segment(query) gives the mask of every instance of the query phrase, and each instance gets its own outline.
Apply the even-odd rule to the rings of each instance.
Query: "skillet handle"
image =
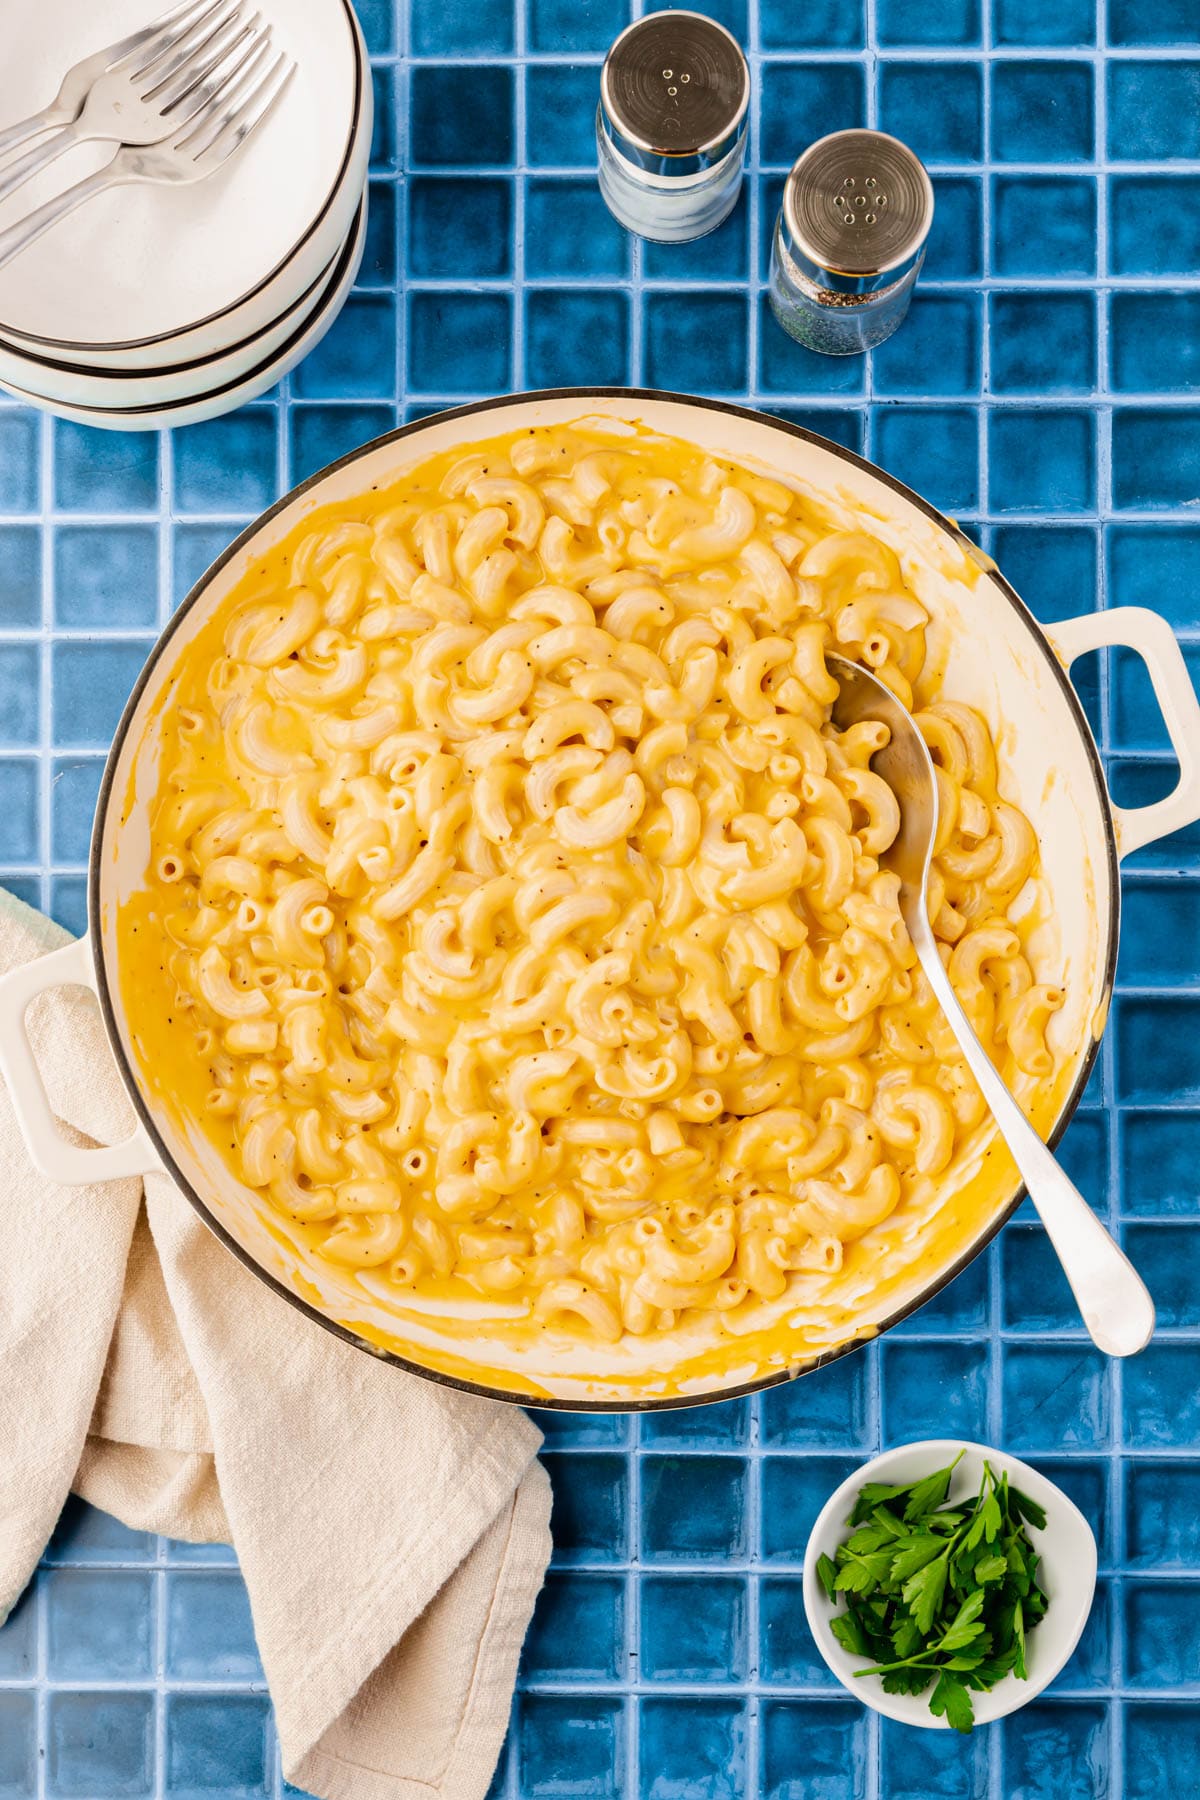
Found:
[[[15,968],[0,978],[0,1071],[11,1097],[13,1108],[35,1168],[48,1179],[67,1187],[148,1173],[162,1168],[158,1157],[140,1123],[133,1134],[118,1144],[89,1148],[69,1143],[56,1125],[33,1053],[26,1022],[27,1009],[36,996],[49,988],[71,985],[95,989],[89,940],[86,935],[47,955]]]
[[[1081,653],[1118,644],[1136,650],[1146,664],[1180,770],[1178,785],[1167,797],[1139,808],[1123,808],[1110,801],[1121,860],[1140,848],[1200,819],[1200,706],[1179,643],[1165,618],[1148,608],[1125,606],[1084,615],[1046,627],[1046,634],[1067,668]]]

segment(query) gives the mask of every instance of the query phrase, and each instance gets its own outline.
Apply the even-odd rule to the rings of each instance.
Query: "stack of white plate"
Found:
[[[268,390],[302,358],[328,329],[353,284],[363,250],[373,105],[367,54],[350,0],[260,0],[275,43],[298,65],[277,107],[226,166],[207,179],[183,187],[136,183],[112,189],[91,200],[0,269],[0,387],[61,416],[112,429],[154,429],[215,417]],[[148,23],[166,0],[34,0],[6,11],[0,67],[0,127],[49,103],[69,66]],[[0,229],[112,158],[112,143],[79,144],[0,204]]]

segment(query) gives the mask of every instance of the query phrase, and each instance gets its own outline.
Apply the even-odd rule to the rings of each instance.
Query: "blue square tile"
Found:
[[[1002,1316],[1005,1327],[1022,1332],[1055,1331],[1082,1331],[1078,1308],[1044,1228],[1012,1223],[1000,1237]],[[1094,1205],[1104,1197],[1089,1193],[1086,1197]]]
[[[625,1790],[625,1727],[621,1700],[596,1696],[522,1695],[517,1718],[517,1791],[523,1800],[620,1800]]]
[[[62,526],[56,534],[54,544],[54,615],[56,623],[70,627],[153,627],[158,617],[158,531],[154,525],[106,526]]]
[[[769,277],[773,243],[781,209],[785,180],[785,174],[773,173],[758,177],[758,211],[759,217],[758,270],[765,282]],[[772,319],[764,297],[762,315],[764,322]],[[859,360],[846,358],[824,360]]]
[[[1141,1570],[1200,1569],[1200,1468],[1193,1462],[1148,1462],[1134,1459],[1125,1465],[1126,1493],[1126,1556],[1131,1566]]]
[[[1200,390],[1200,293],[1115,293],[1111,298],[1109,339],[1112,388],[1117,391],[1139,393],[1182,393]]]
[[[787,1687],[834,1688],[835,1678],[817,1651],[804,1610],[800,1575],[763,1576],[759,1583],[759,1644],[758,1667],[760,1677],[765,1683]]]
[[[1006,175],[993,177],[993,258],[995,274],[1007,277],[1045,276],[1062,277],[1093,275],[1097,265],[1097,187],[1091,177]]]
[[[934,395],[957,396],[976,393],[980,379],[981,333],[981,304],[972,297],[917,292],[902,328],[871,353],[875,394],[882,396]]]
[[[409,302],[408,379],[410,389],[441,395],[488,394],[506,390],[509,385],[512,331],[510,298],[503,294],[442,292],[412,294]]]
[[[1089,411],[1010,408],[994,411],[989,419],[989,497],[993,513],[1033,512],[1042,513],[1087,511],[1095,502],[1095,419]]]
[[[525,184],[525,272],[532,280],[561,276],[621,277],[627,272],[631,239],[609,212],[594,178],[531,178]],[[652,247],[644,244],[643,255]]]
[[[764,411],[851,450],[858,454],[863,454],[866,420],[862,409],[847,407],[791,407],[772,403],[763,407]]]
[[[1189,175],[1114,175],[1109,182],[1110,210],[1109,260],[1113,274],[1122,276],[1192,275],[1200,263],[1200,177]]]
[[[731,213],[719,229],[684,244],[668,244],[645,241],[642,246],[642,273],[647,280],[677,282],[746,281],[749,273],[749,187],[747,183]]]
[[[593,1447],[624,1445],[629,1437],[630,1417],[617,1414],[580,1414],[531,1408],[529,1413],[542,1432],[548,1447],[570,1446]]]
[[[926,164],[979,162],[983,153],[983,101],[981,68],[972,62],[916,62],[883,63],[880,70],[880,127],[903,140]]]
[[[1036,1701],[1017,1716],[1003,1722],[1006,1793],[1014,1800],[1094,1800],[1109,1793],[1109,1731],[1104,1707],[1094,1703],[1051,1701]]]
[[[741,1800],[747,1790],[747,1720],[743,1703],[737,1699],[643,1699],[640,1704],[640,1794],[643,1800],[676,1800],[683,1795],[703,1795],[706,1800]]]
[[[0,1692],[0,1800],[30,1800],[37,1787],[38,1747],[36,1697],[32,1692]]]
[[[1059,1145],[1056,1153],[1061,1164],[1078,1187],[1092,1196],[1097,1208],[1101,1208],[1109,1190],[1109,1139],[1106,1119],[1089,1112],[1076,1114]]]
[[[1116,509],[1195,507],[1200,496],[1200,410],[1131,407],[1114,410],[1112,431],[1113,499]]]
[[[1110,759],[1108,769],[1109,792],[1117,804],[1128,807],[1144,806],[1164,797],[1176,786],[1177,777],[1174,762],[1124,756]],[[1200,825],[1194,824],[1182,828],[1142,848],[1126,860],[1130,869],[1187,870],[1200,867]]]
[[[149,640],[133,641],[83,641],[54,644],[52,651],[52,709],[55,742],[65,747],[107,748],[127,699],[151,647]]]
[[[761,1439],[765,1444],[806,1447],[866,1449],[871,1441],[870,1406],[868,1394],[869,1362],[865,1355],[854,1353],[843,1356],[827,1366],[765,1392],[761,1397]]]
[[[864,1800],[867,1790],[868,1714],[851,1701],[771,1699],[764,1704],[761,1717],[760,1776],[762,1800]]]
[[[750,33],[748,10],[748,0],[712,0],[704,6],[704,13],[724,26],[743,45],[748,44]],[[674,0],[643,0],[642,11],[648,13],[674,9]]]
[[[862,0],[816,0],[799,8],[791,0],[759,0],[759,33],[762,49],[788,52],[806,49],[861,49],[866,45],[866,31]]]
[[[148,1692],[59,1691],[49,1694],[46,1755],[46,1792],[51,1800],[146,1800],[154,1791],[154,1696]],[[24,1800],[34,1791],[26,1788]]]
[[[1165,882],[1130,877],[1123,898],[1122,941],[1118,980],[1135,985],[1171,989],[1194,982],[1196,934],[1200,928],[1200,886],[1192,882]],[[1180,930],[1190,935],[1177,942],[1173,934]]]
[[[70,512],[134,512],[156,510],[159,500],[159,441],[156,433],[105,433],[101,438],[90,428],[56,419],[54,426],[54,490],[56,506]]]
[[[861,1463],[861,1457],[768,1455],[762,1462],[761,1550],[764,1563],[802,1566],[808,1537],[818,1515],[834,1489],[847,1479]]]
[[[1087,1519],[1096,1538],[1101,1565],[1115,1561],[1116,1556],[1109,1499],[1109,1464],[1104,1457],[1092,1459],[1073,1454],[1059,1458],[1040,1453],[1033,1458],[1034,1465],[1073,1501]],[[1105,1638],[1101,1646],[1101,1654],[1108,1657],[1110,1640]]]
[[[82,875],[55,876],[51,882],[49,913],[56,923],[75,936],[81,936],[88,928],[86,877]]]
[[[745,1581],[709,1576],[648,1577],[641,1583],[639,1668],[646,1679],[688,1684],[715,1681],[736,1682],[745,1678],[747,1662],[747,1597]]]
[[[1128,1103],[1147,1105],[1176,1100],[1194,1106],[1200,1101],[1200,1001],[1188,997],[1119,996],[1117,1002],[1117,1059],[1119,1096]]]
[[[751,1522],[748,1505],[748,1464],[737,1456],[671,1456],[646,1454],[641,1459],[642,1502],[641,1545],[643,1558],[660,1563],[743,1557],[747,1552]]]
[[[226,550],[236,534],[236,525],[180,524],[175,526],[173,533],[172,608],[177,607],[222,553]]]
[[[1151,1343],[1123,1372],[1124,1394],[1124,1442],[1132,1448],[1200,1448],[1200,1389],[1196,1381],[1196,1350],[1192,1344]]]
[[[1020,1455],[1027,1451],[1051,1451],[1062,1448],[1088,1449],[1108,1443],[1110,1435],[1109,1363],[1100,1353],[1084,1345],[1008,1345],[1003,1360],[1003,1396],[1004,1442]]]
[[[33,1675],[37,1660],[37,1633],[36,1582],[32,1580],[14,1605],[0,1629],[0,1682],[21,1681]],[[0,1796],[5,1793],[2,1774],[0,1776]],[[4,1734],[0,1730],[0,1743]]]
[[[295,407],[290,412],[290,466],[292,483],[301,482],[325,466],[376,437],[394,429],[395,409],[379,405],[331,405],[309,404]]]
[[[1125,1711],[1123,1788],[1121,1800],[1161,1800],[1164,1795],[1186,1795],[1200,1765],[1200,1709],[1183,1704],[1131,1704]]]
[[[525,313],[525,381],[531,387],[622,385],[627,381],[629,366],[629,302],[626,294],[596,290],[558,290],[534,289],[527,294]]]
[[[40,460],[38,423],[36,414],[5,409],[0,412],[0,511],[8,513],[27,513],[36,510],[38,505]]]
[[[994,392],[1045,394],[1093,391],[1096,380],[1096,313],[1094,297],[1088,293],[992,294],[990,302],[990,382]]]
[[[865,388],[867,362],[864,356],[833,357],[822,355],[801,345],[785,332],[775,319],[764,296],[760,304],[759,386],[766,395],[818,395],[861,394]]]
[[[628,1549],[628,1525],[627,1460],[621,1455],[574,1451],[544,1455],[543,1460],[551,1478],[553,1492],[552,1531],[556,1555],[581,1563],[623,1561]]]
[[[978,44],[981,36],[981,0],[876,0],[876,34],[882,46],[943,46],[966,47]]]
[[[984,1346],[930,1343],[919,1345],[893,1341],[883,1346],[883,1438],[887,1445],[923,1438],[952,1435],[987,1441],[988,1357]]]
[[[880,1739],[881,1790],[891,1800],[984,1800],[988,1792],[988,1734],[978,1730],[966,1737],[951,1731],[915,1730],[884,1719]],[[1016,1800],[1016,1795],[1006,1795],[1004,1800]]]
[[[44,1554],[44,1561],[51,1564],[125,1563],[147,1561],[153,1558],[155,1551],[155,1537],[149,1533],[131,1530],[116,1519],[72,1495],[67,1501]]]
[[[174,1693],[166,1701],[166,1770],[165,1793],[172,1800],[257,1800],[271,1792],[272,1776],[268,1751],[270,1707],[266,1696],[224,1694],[214,1695]]]
[[[993,158],[1000,163],[1064,163],[1090,161],[1094,151],[1094,75],[1090,63],[1061,61],[1003,62],[992,64],[991,146]]]
[[[1006,524],[996,528],[991,549],[999,568],[1041,623],[1048,624],[1094,610],[1098,599],[1098,547],[1096,533],[1089,527]]]
[[[399,164],[397,87],[396,72],[393,67],[376,67],[371,70],[374,112],[373,129],[369,160],[369,166],[372,173],[394,170]]]
[[[790,167],[806,143],[834,131],[866,125],[866,90],[863,70],[854,63],[796,63],[772,62],[763,67],[759,108],[759,162]],[[798,121],[804,122],[798,139]]]
[[[1123,1116],[1121,1134],[1121,1202],[1123,1211],[1132,1216],[1200,1216],[1200,1186],[1195,1173],[1200,1164],[1200,1117],[1180,1112],[1132,1113]]]
[[[740,295],[683,293],[647,295],[645,302],[645,379],[649,386],[697,393],[740,394],[746,391],[748,378],[747,301]]]
[[[397,207],[398,189],[388,181],[370,182],[366,240],[357,285],[364,287],[393,287],[397,279]]]
[[[513,0],[412,0],[410,16],[410,42],[413,53],[418,56],[464,55],[474,57],[511,52],[515,42]]]
[[[630,20],[630,0],[528,0],[528,25],[529,43],[534,52],[569,54],[573,52],[605,52]]]
[[[355,11],[363,31],[369,55],[373,56],[384,55],[395,47],[395,14],[392,0],[356,0]]]
[[[0,761],[0,860],[8,865],[34,862],[38,856],[39,767],[36,760],[5,758]]]
[[[927,280],[972,279],[983,274],[983,188],[979,178],[965,177],[939,177],[936,187],[934,217],[927,245],[923,277]]]
[[[37,742],[39,715],[39,653],[36,645],[0,645],[0,746],[30,746]]]
[[[1159,0],[1153,8],[1147,8],[1142,0],[1108,0],[1108,37],[1110,43],[1120,46],[1194,44],[1196,39],[1196,24],[1192,0]]]
[[[46,1575],[47,1671],[53,1681],[95,1679],[98,1673],[116,1680],[145,1678],[153,1674],[154,1577],[147,1571],[60,1568]]]
[[[174,473],[174,511],[187,513],[253,515],[270,505],[277,495],[277,420],[272,408],[245,408],[231,415],[175,431],[172,438]],[[358,304],[351,299],[346,310]]]
[[[503,178],[415,177],[408,183],[408,219],[407,260],[409,277],[482,277],[507,275],[511,272],[513,194],[512,181]]]
[[[1109,1582],[1102,1578],[1097,1583],[1092,1605],[1080,1640],[1060,1675],[1056,1677],[1049,1693],[1058,1696],[1071,1693],[1093,1693],[1110,1685],[1112,1675],[1114,1628],[1114,1596]],[[1094,1519],[1089,1519],[1095,1531]]]
[[[1092,0],[1057,0],[1055,5],[1047,6],[1044,0],[993,0],[993,37],[997,45],[1009,47],[1089,46],[1096,40],[1096,10]]]
[[[1200,158],[1200,61],[1164,61],[1116,61],[1108,64],[1108,154],[1114,160],[1153,161]],[[1200,40],[1200,22],[1195,35]]]
[[[746,1398],[708,1405],[646,1413],[641,1420],[641,1442],[654,1444],[657,1448],[697,1446],[701,1447],[742,1446],[748,1441],[750,1429],[750,1403]]]
[[[253,1629],[248,1596],[240,1574],[207,1571],[201,1574],[172,1573],[167,1583],[166,1624],[166,1666],[168,1674],[180,1680],[238,1680],[261,1681],[263,1677]]]
[[[409,138],[414,166],[498,167],[513,163],[515,148],[514,103],[514,72],[509,68],[473,65],[470,81],[470,104],[464,104],[462,68],[454,64],[417,67],[411,71]]]
[[[388,399],[397,392],[399,341],[396,299],[390,295],[352,294],[328,333],[292,375],[294,391],[303,398]]]
[[[982,1256],[975,1259],[955,1278],[895,1328],[897,1336],[927,1336],[940,1333],[978,1333],[986,1328],[989,1316],[988,1257]]]
[[[218,1543],[189,1543],[179,1540],[165,1540],[167,1561],[172,1565],[237,1566],[236,1556],[231,1546]]]
[[[893,407],[880,407],[875,420],[875,455],[882,465],[934,505],[951,514],[974,511],[979,506],[978,431],[975,411],[968,407]]]
[[[41,538],[37,526],[0,525],[0,629],[36,628],[41,619],[40,573],[41,567]]]
[[[35,910],[41,909],[43,904],[41,877],[35,875],[30,877],[12,876],[5,874],[2,884],[5,891]]]
[[[522,1676],[527,1683],[618,1680],[625,1672],[625,1584],[621,1576],[551,1571],[539,1596],[522,1652]]]
[[[600,89],[600,63],[574,65],[530,66],[526,72],[526,160],[531,167],[583,168],[594,171],[596,161],[595,118]]]
[[[1126,1615],[1126,1679],[1132,1688],[1200,1687],[1200,1608],[1193,1584],[1142,1581],[1129,1584],[1125,1593]]]
[[[1200,1326],[1200,1228],[1193,1223],[1156,1226],[1125,1226],[1121,1240],[1151,1293],[1161,1328],[1194,1331]]]

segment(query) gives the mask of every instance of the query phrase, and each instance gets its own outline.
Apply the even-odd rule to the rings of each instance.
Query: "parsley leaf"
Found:
[[[970,1693],[964,1684],[948,1671],[942,1671],[929,1702],[930,1711],[936,1715],[945,1717],[948,1724],[961,1733],[968,1733],[973,1729],[974,1715]]]

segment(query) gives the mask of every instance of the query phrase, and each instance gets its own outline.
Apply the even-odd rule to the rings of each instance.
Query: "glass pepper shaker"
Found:
[[[833,133],[808,147],[788,174],[773,243],[768,299],[777,320],[794,339],[816,351],[832,355],[858,354],[888,338],[904,319],[923,259],[934,208],[933,186],[923,164],[902,142],[881,132],[857,129]]]
[[[596,125],[600,189],[611,212],[629,231],[658,242],[683,242],[712,232],[731,212],[740,193],[745,155],[750,78],[747,60],[733,36],[715,21],[693,11],[671,10],[652,14],[631,24],[613,43],[603,67]]]

